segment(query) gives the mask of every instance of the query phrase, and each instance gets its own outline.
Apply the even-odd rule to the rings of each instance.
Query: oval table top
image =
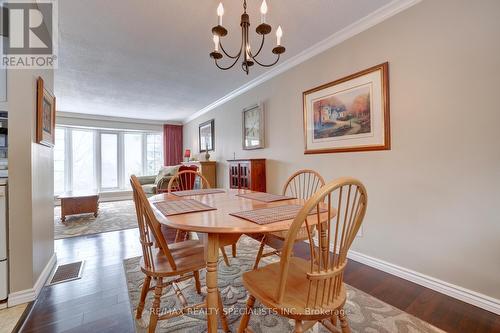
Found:
[[[178,229],[206,233],[232,234],[253,233],[265,233],[289,230],[288,229],[293,221],[293,219],[262,225],[240,218],[228,214],[238,212],[279,206],[293,204],[304,205],[305,200],[294,199],[277,201],[268,203],[249,199],[238,196],[236,194],[250,193],[253,191],[229,189],[224,193],[218,193],[188,196],[182,197],[196,200],[218,209],[215,210],[189,213],[165,217],[153,204],[151,206],[160,223]],[[164,193],[149,197],[151,203],[173,199],[177,200],[180,198],[170,194]],[[312,225],[317,223],[317,218],[315,214],[308,217],[308,223]],[[327,219],[327,213],[321,213],[321,220]],[[335,212],[332,208],[331,218],[335,217]]]

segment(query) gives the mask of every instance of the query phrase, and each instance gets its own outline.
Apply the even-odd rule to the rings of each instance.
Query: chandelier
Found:
[[[222,26],[222,18],[224,13],[224,9],[221,2],[217,9],[218,21],[218,25],[212,28],[214,47],[214,51],[210,53],[210,57],[214,60],[217,67],[222,70],[228,70],[235,66],[242,57],[242,69],[248,76],[250,67],[256,64],[265,67],[271,67],[279,61],[281,54],[285,53],[285,48],[281,44],[281,40],[283,33],[280,25],[276,31],[277,45],[271,52],[277,56],[275,61],[269,64],[264,64],[257,59],[263,48],[265,40],[265,36],[271,33],[272,27],[266,23],[267,5],[266,0],[263,0],[260,10],[261,14],[261,24],[257,26],[256,33],[261,36],[261,41],[257,52],[253,53],[250,45],[249,36],[250,18],[246,11],[247,7],[246,0],[243,3],[244,12],[241,17],[241,21],[240,25],[242,30],[241,37],[241,45],[238,53],[234,55],[228,54],[222,45],[221,38],[228,34],[228,30]],[[226,67],[220,65],[218,61],[223,58],[224,55],[233,61]]]

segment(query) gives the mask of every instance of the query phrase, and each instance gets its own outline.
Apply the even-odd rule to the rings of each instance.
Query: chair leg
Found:
[[[237,252],[236,243],[232,244],[232,257],[235,258],[236,258],[237,254]]]
[[[302,333],[304,332],[303,328],[302,321],[297,319],[295,322],[295,326],[294,333]]]
[[[178,230],[177,228],[175,237],[174,242],[175,243],[179,242],[181,234],[181,230]]]
[[[193,274],[195,281],[195,287],[198,294],[201,294],[201,287],[199,271],[194,271]]]
[[[224,261],[226,265],[226,266],[230,266],[230,263],[224,247],[225,246],[221,246],[220,249],[222,253]]]
[[[226,333],[230,332],[230,328],[229,327],[224,309],[223,303],[221,295],[220,290],[218,291],[219,315],[223,329]]]
[[[330,317],[330,322],[335,326],[337,326],[337,317],[336,315],[334,316],[331,318]]]
[[[257,269],[262,256],[265,245],[266,236],[265,234],[261,240],[260,246],[258,251],[256,259],[254,265],[253,270]]]
[[[240,324],[238,329],[238,333],[245,333],[249,323],[251,314],[252,311],[255,303],[255,298],[253,295],[249,295],[246,305],[246,309],[241,319]]]
[[[141,319],[142,317],[143,312],[145,304],[145,299],[149,290],[150,286],[151,277],[150,276],[146,276],[144,280],[139,303],[136,310],[136,319]]]
[[[343,309],[341,309],[339,313],[339,319],[342,332],[343,333],[349,333],[351,332],[348,321],[345,315],[345,310]]]
[[[155,294],[150,316],[150,320],[148,332],[150,333],[154,333],[156,329],[158,319],[160,312],[160,299],[162,294],[163,284],[163,279],[161,278],[157,278],[156,281]]]

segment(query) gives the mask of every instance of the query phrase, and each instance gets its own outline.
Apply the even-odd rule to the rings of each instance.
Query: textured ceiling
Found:
[[[59,68],[55,73],[55,88],[59,111],[94,114],[118,117],[176,121],[183,120],[228,93],[264,73],[266,69],[253,67],[249,76],[245,75],[237,65],[230,71],[219,71],[208,56],[213,47],[211,28],[217,21],[216,10],[219,0],[65,0],[59,2]],[[275,29],[279,23],[285,32],[282,43],[288,49],[282,60],[291,57],[387,4],[390,0],[267,0],[269,6],[268,21]],[[236,50],[240,42],[239,18],[242,12],[242,0],[224,0],[225,13],[224,22],[230,33],[223,41],[227,50]],[[253,37],[255,27],[260,21],[259,8],[262,0],[248,0],[248,12],[252,22],[251,30]],[[276,41],[273,33],[263,51],[265,61],[271,61],[271,50]],[[255,37],[253,45],[258,44]]]

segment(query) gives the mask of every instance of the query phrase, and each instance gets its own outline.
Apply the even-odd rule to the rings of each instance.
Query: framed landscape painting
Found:
[[[390,150],[389,93],[388,72],[388,62],[376,66],[304,92],[303,97],[304,134],[305,140],[305,154],[329,153],[380,150]]]
[[[55,137],[55,130],[56,108],[55,104],[57,99],[45,88],[43,79],[40,76],[37,81],[37,107],[36,111],[37,115],[37,124],[36,139],[37,143],[50,147],[54,147]]]

